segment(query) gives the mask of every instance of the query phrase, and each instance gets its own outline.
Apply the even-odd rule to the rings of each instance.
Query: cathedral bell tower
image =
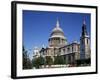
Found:
[[[84,19],[82,27],[82,31],[80,39],[80,59],[89,59],[90,57],[91,52],[90,51],[90,38],[88,34],[87,35],[86,23]]]

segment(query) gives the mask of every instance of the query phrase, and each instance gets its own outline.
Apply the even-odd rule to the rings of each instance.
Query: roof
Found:
[[[64,35],[63,31],[60,27],[59,21],[57,19],[56,26],[52,31],[50,37],[51,38],[59,38],[66,39]]]

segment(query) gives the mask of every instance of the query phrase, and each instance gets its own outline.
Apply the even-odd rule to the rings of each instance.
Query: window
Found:
[[[63,49],[64,54],[65,53],[65,49]]]
[[[67,48],[68,52],[70,51],[70,48]]]
[[[72,46],[72,53],[73,51],[73,44]]]
[[[87,45],[88,43],[88,38],[87,40]]]

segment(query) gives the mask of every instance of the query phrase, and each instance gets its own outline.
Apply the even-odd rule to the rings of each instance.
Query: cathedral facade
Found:
[[[74,65],[74,67],[77,63],[79,64],[83,62],[84,65],[84,60],[85,62],[86,60],[87,64],[90,64],[90,61],[87,61],[88,59],[90,60],[91,58],[90,42],[90,38],[88,34],[87,33],[85,19],[83,22],[82,30],[80,38],[80,42],[76,41],[71,42],[73,43],[68,43],[63,31],[60,26],[59,21],[60,20],[57,20],[56,25],[52,31],[48,40],[48,47],[44,48],[43,48],[40,50],[39,50],[38,54],[39,52],[39,56],[43,56],[45,58],[47,56],[51,57],[53,60],[54,61],[56,56],[60,56],[63,57],[64,61],[65,59],[66,64]]]

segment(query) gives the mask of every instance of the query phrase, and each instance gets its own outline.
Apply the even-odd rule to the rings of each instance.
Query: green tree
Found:
[[[49,66],[53,64],[53,60],[50,56],[46,56],[46,65],[50,65]]]
[[[23,45],[23,69],[32,69],[32,63],[29,57],[28,56],[27,52],[24,47]]]
[[[40,57],[34,58],[32,61],[33,67],[37,68],[41,68],[42,65],[44,65],[44,59],[41,55]]]
[[[54,64],[65,64],[65,61],[63,56],[56,56],[54,60]]]

